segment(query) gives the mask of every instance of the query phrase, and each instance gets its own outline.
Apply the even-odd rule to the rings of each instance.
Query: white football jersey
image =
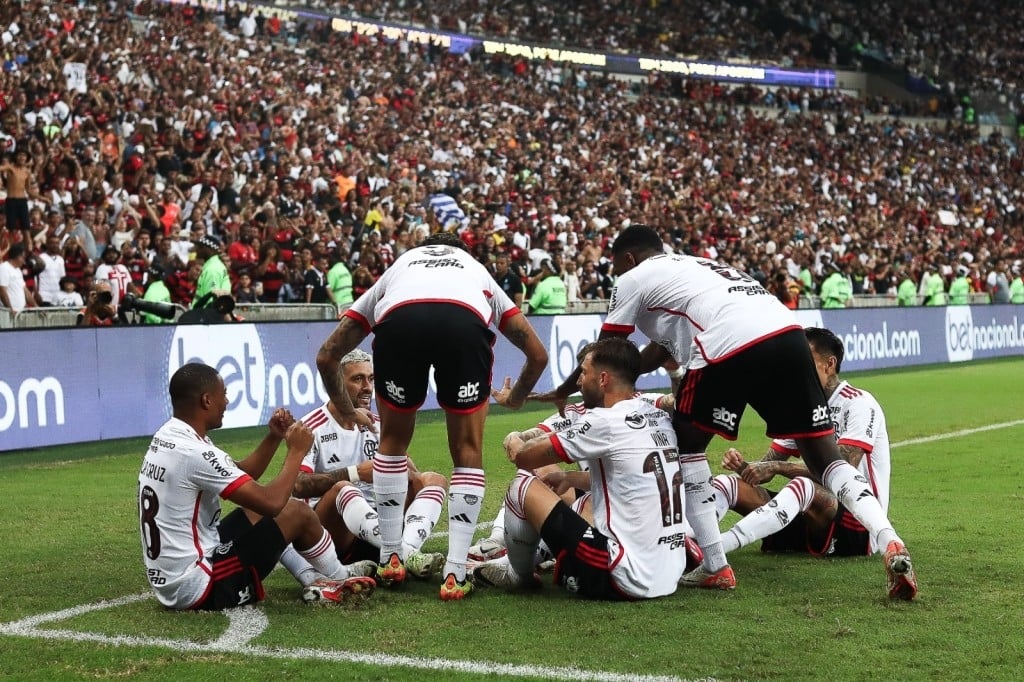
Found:
[[[202,438],[185,422],[173,417],[159,429],[151,441],[139,473],[139,516],[143,553],[148,579],[162,605],[177,609],[191,608],[205,598],[212,583],[212,567],[210,558],[220,541],[217,527],[221,516],[220,498],[225,498],[252,478],[236,466],[230,456],[212,444],[209,438]]]
[[[555,451],[567,462],[590,461],[594,527],[607,537],[612,577],[623,592],[639,599],[673,594],[685,567],[684,541],[687,528],[681,470],[678,461],[677,443],[669,414],[638,398],[618,402],[613,407],[588,409],[571,427],[550,436]]]
[[[377,453],[379,442],[378,435],[367,427],[359,426],[353,429],[347,429],[337,422],[325,404],[304,416],[301,421],[312,430],[314,438],[313,444],[303,460],[299,470],[308,473],[325,473],[360,464],[373,458]],[[372,484],[359,481],[354,483],[359,487],[370,504],[374,504]],[[319,498],[311,498],[307,502],[314,507]],[[371,415],[375,423],[379,423],[379,418],[375,415]]]
[[[411,249],[398,258],[385,272],[377,282],[346,311],[345,315],[358,322],[369,331],[395,308],[408,303],[453,303],[469,308],[487,325],[494,323],[500,328],[506,319],[521,312],[485,268],[463,249],[446,246],[427,246]]]
[[[695,368],[723,360],[753,343],[790,329],[802,329],[793,313],[753,278],[733,268],[708,259],[679,255],[658,255],[647,259],[618,278],[602,330],[620,333],[631,333],[637,328],[652,341],[664,347],[681,366]]]
[[[557,411],[540,422],[537,427],[547,433],[562,431],[570,427],[586,414],[588,410],[582,403],[566,404],[564,418]],[[635,392],[633,398],[638,398],[656,407],[661,408],[661,402],[667,394],[657,393],[645,393]],[[589,463],[585,460],[577,462],[582,471],[589,471]]]
[[[861,449],[866,453],[857,468],[868,481],[884,512],[888,513],[891,467],[890,447],[884,413],[876,399],[868,392],[854,387],[843,380],[829,398],[828,403],[837,441],[841,445],[850,445]],[[771,445],[771,449],[791,457],[800,457],[795,441],[791,439],[775,439]],[[872,544],[872,551],[878,550]]]

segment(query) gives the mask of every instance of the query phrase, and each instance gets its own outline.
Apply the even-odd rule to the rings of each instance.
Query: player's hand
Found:
[[[545,473],[540,479],[559,496],[573,487],[570,483],[567,472],[560,470]]]
[[[565,417],[565,407],[567,403],[566,398],[560,395],[557,390],[540,393],[532,393],[527,396],[528,400],[551,403],[555,405],[560,416]]]
[[[520,436],[519,432],[510,432],[503,441],[503,444],[507,457],[509,461],[515,463],[518,455],[525,443]]]
[[[314,437],[310,428],[300,421],[294,421],[287,429],[284,436],[289,452],[295,452],[299,453],[303,456],[308,452],[313,443]]]
[[[511,407],[508,402],[511,393],[512,385],[511,377],[506,376],[500,388],[492,388],[491,392],[491,396],[495,401],[498,404],[502,406]]]
[[[747,466],[747,464],[742,454],[736,448],[729,448],[723,455],[722,461],[721,465],[724,469],[739,473]]]
[[[748,463],[737,472],[746,483],[752,485],[758,485],[766,482],[772,479],[775,475],[773,462],[760,462]]]
[[[373,460],[367,460],[357,465],[358,476],[358,480],[364,482],[373,482]]]
[[[344,420],[352,421],[357,425],[367,427],[372,433],[377,433],[377,427],[372,417],[372,413],[366,408],[356,408],[350,413],[339,413]],[[334,407],[337,407],[336,402]]]
[[[288,428],[296,421],[288,409],[278,408],[272,415],[268,423],[268,428],[273,435],[284,440]]]

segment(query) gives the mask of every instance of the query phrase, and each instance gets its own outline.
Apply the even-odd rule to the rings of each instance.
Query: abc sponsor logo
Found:
[[[267,402],[266,371],[263,346],[256,326],[249,323],[231,326],[230,333],[225,333],[221,327],[215,327],[183,325],[176,328],[172,340],[168,363],[167,380],[183,365],[194,362],[204,363],[215,368],[223,379],[227,390],[228,406],[224,419],[224,428],[250,426],[261,423]]]
[[[948,358],[950,362],[972,361],[974,355],[973,340],[973,320],[970,306],[950,306],[946,308],[945,321],[945,333]]]

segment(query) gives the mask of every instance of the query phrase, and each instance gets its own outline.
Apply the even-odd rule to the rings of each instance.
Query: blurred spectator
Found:
[[[561,314],[565,312],[567,302],[566,289],[559,272],[551,259],[544,259],[541,264],[536,286],[529,302],[529,313],[543,315],[552,315]]]
[[[80,308],[85,305],[83,299],[77,289],[78,283],[76,279],[69,276],[65,276],[60,281],[60,291],[57,296],[54,305],[59,307]]]
[[[26,258],[26,249],[24,244],[19,242],[11,245],[7,253],[6,260],[0,264],[0,305],[10,310],[11,315],[19,313],[27,307],[34,307],[33,296],[26,283],[22,271]]]

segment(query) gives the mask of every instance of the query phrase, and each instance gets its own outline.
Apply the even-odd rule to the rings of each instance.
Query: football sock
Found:
[[[416,496],[406,511],[404,522],[403,541],[403,556],[408,557],[411,553],[419,551],[437,522],[442,511],[446,493],[445,489],[440,486],[425,486]]]
[[[780,490],[771,502],[760,507],[741,519],[730,529],[721,535],[724,552],[728,553],[781,530],[786,526],[801,512],[806,511],[813,499],[814,493],[813,483],[805,477],[797,477]]]
[[[715,493],[715,507],[717,519],[721,521],[729,510],[735,506],[738,495],[738,477],[735,475],[717,475],[712,479],[712,483]]]
[[[497,541],[504,545],[505,525],[505,508],[503,504],[500,508],[492,524],[492,527],[490,533],[490,539]]]
[[[459,582],[465,580],[467,555],[476,527],[485,491],[485,481],[484,470],[477,468],[455,467],[452,474],[448,498],[449,528],[449,544],[447,558],[442,575],[446,576],[451,572]]]
[[[844,460],[837,460],[827,466],[822,479],[823,483],[869,532],[876,548],[882,550],[892,541],[900,541],[876,498],[869,488],[867,480],[854,467]]]
[[[530,576],[535,570],[536,551],[540,540],[539,532],[526,520],[522,505],[529,487],[537,478],[530,473],[520,470],[510,485],[505,501],[505,539],[508,560],[513,570],[521,576]]]
[[[403,517],[409,482],[408,475],[408,458],[404,455],[389,455],[378,453],[373,460],[373,488],[379,520],[381,546],[380,559],[381,563],[386,562],[392,554],[398,554],[401,558]]]
[[[347,567],[341,564],[337,556],[333,540],[327,531],[323,530],[320,540],[308,549],[298,551],[302,558],[309,562],[316,571],[329,578],[337,580],[342,580],[350,576]]]
[[[709,573],[715,573],[727,565],[727,560],[721,544],[721,537],[715,507],[715,493],[711,483],[712,477],[705,453],[693,453],[679,456],[685,490],[685,501],[686,517],[690,524],[694,537],[704,554],[703,566]]]
[[[335,506],[346,526],[356,537],[379,548],[381,544],[379,530],[379,521],[378,514],[372,508],[360,489],[354,485],[344,485],[335,500]]]
[[[288,570],[303,587],[306,587],[322,576],[318,572],[309,562],[304,559],[292,545],[287,545],[279,560],[282,565]]]

